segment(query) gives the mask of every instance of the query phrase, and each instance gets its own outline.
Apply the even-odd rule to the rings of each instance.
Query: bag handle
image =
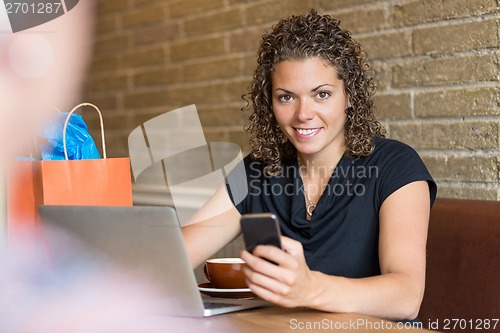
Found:
[[[76,106],[71,110],[66,118],[63,129],[63,144],[65,159],[68,160],[67,146],[66,137],[67,127],[70,119],[72,115],[76,110],[77,109],[83,106],[90,106],[94,108],[97,112],[99,116],[100,121],[101,135],[103,154],[103,158],[105,159],[107,158],[104,131],[103,121],[102,114],[99,108],[95,105],[91,103],[81,103]]]

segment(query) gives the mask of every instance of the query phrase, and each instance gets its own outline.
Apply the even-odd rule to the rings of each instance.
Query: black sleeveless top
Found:
[[[278,176],[268,176],[264,171],[264,165],[248,156],[243,161],[246,172],[246,188],[227,186],[229,194],[240,214],[270,212],[279,216],[282,234],[301,242],[303,246],[307,263],[310,269],[332,275],[357,278],[380,275],[378,252],[379,226],[379,211],[384,200],[399,188],[414,181],[424,180],[428,182],[432,206],[436,196],[436,185],[418,154],[409,146],[395,140],[376,138],[375,149],[370,156],[355,159],[344,156],[337,165],[313,213],[311,221],[306,220],[306,208],[302,183],[296,159],[285,164]],[[245,196],[234,191],[245,191]],[[244,198],[237,203],[234,198]]]

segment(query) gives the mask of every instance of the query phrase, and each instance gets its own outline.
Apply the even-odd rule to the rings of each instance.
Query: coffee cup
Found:
[[[209,280],[211,285],[215,288],[222,289],[237,289],[248,288],[245,282],[245,277],[243,272],[243,268],[245,264],[243,260],[239,258],[214,258],[206,260],[203,269],[205,277]]]

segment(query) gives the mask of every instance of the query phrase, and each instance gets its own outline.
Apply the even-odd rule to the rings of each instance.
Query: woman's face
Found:
[[[337,156],[345,152],[344,128],[346,117],[345,111],[349,104],[344,88],[344,82],[338,78],[335,68],[321,58],[314,57],[302,59],[286,60],[275,65],[272,74],[272,103],[274,115],[281,129],[302,156],[307,157]]]

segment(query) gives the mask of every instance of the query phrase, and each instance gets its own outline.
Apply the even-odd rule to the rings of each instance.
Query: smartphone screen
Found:
[[[262,213],[260,214],[246,214],[242,215],[240,222],[246,250],[251,253],[257,245],[272,245],[281,248],[281,236],[278,219],[274,214],[268,213]]]

